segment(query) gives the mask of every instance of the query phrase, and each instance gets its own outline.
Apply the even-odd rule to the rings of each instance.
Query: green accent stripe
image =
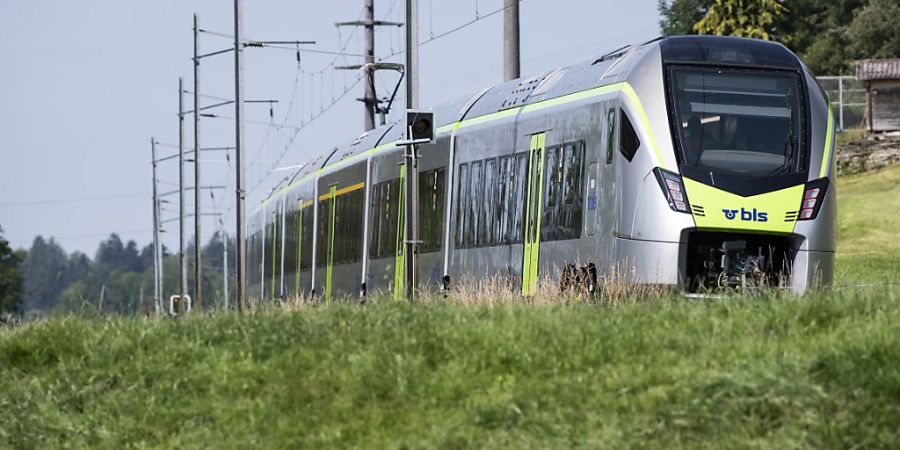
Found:
[[[277,213],[273,210],[272,217],[273,215],[272,226],[272,236],[271,269],[272,277],[271,284],[271,298],[274,303],[275,297],[275,291],[276,269],[276,251],[277,223]]]
[[[464,127],[476,125],[492,121],[514,116],[520,113],[529,113],[556,106],[587,99],[616,92],[623,92],[635,108],[642,126],[646,131],[649,138],[649,145],[656,160],[656,165],[664,169],[667,168],[654,131],[642,103],[630,84],[626,82],[620,82],[601,86],[537,102],[455,122],[437,128],[436,133],[440,134]],[[326,171],[333,170],[349,164],[365,156],[396,147],[396,141],[392,141],[332,163],[320,169],[310,173],[286,186],[253,210],[251,214],[255,214],[260,209],[294,187]],[[829,119],[832,115],[829,108]]]
[[[325,294],[326,304],[330,304],[332,297],[333,265],[334,235],[336,215],[336,198],[335,194],[337,187],[334,185],[330,187],[331,201],[328,236],[329,241],[327,249],[326,274],[326,279]]]
[[[649,138],[649,145],[659,167],[666,169],[666,165],[654,131],[650,124],[649,118],[640,99],[630,84],[626,82],[619,82],[565,95],[518,107],[487,114],[446,125],[438,128],[435,132],[442,133],[464,127],[480,124],[513,116],[542,110],[548,108],[617,92],[623,92],[638,113],[638,119]]]
[[[395,250],[395,270],[393,298],[398,301],[403,298],[405,294],[404,289],[406,246],[404,245],[405,225],[404,217],[406,186],[406,168],[405,164],[401,164],[400,169],[400,177],[398,199],[398,209]]]
[[[645,110],[639,98],[629,83],[622,83],[622,90],[629,99],[631,103],[635,108],[637,112],[644,129],[649,137],[651,150],[653,151],[657,161],[657,165],[665,170],[664,160],[658,145],[655,134]]]
[[[529,156],[529,165],[528,169],[525,220],[525,231],[523,251],[522,292],[524,296],[532,295],[538,280],[538,271],[540,243],[544,165],[546,135],[543,133],[532,135]]]
[[[276,193],[266,199],[251,211],[251,214],[254,214],[267,205],[297,186],[324,172],[335,169],[348,164],[369,155],[373,155],[388,149],[396,148],[399,141],[395,140],[356,154],[342,160],[335,162],[315,171],[311,172],[299,179],[294,181],[281,189]]]
[[[298,202],[297,217],[297,253],[295,269],[295,289],[294,294],[295,298],[300,296],[301,260],[302,254],[302,228],[303,226],[302,219],[303,201],[301,198]]]
[[[828,107],[828,114],[826,136],[823,154],[823,158],[820,173],[820,178],[825,178],[828,172],[830,154],[831,154],[834,131],[834,125],[833,112],[830,104]]]

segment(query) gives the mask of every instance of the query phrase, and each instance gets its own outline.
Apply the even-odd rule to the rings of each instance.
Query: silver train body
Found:
[[[419,147],[420,284],[437,289],[451,287],[456,280],[502,276],[528,296],[539,277],[557,280],[574,273],[589,284],[608,276],[623,282],[662,285],[691,292],[760,285],[786,288],[798,292],[831,285],[834,268],[836,206],[833,157],[833,119],[827,98],[808,69],[786,47],[770,42],[736,38],[695,36],[665,38],[621,50],[581,64],[497,85],[435,110],[435,141]],[[273,299],[312,294],[326,298],[398,289],[405,255],[400,245],[405,176],[402,153],[403,126],[388,125],[376,129],[311,161],[275,189],[253,212],[248,223],[248,287],[250,297]]]

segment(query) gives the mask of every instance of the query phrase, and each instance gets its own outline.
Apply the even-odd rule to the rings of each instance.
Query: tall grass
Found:
[[[730,298],[717,300],[687,300],[665,296],[643,303],[574,304],[558,298],[530,305],[507,302],[441,302],[424,297],[417,305],[379,297],[363,306],[341,303],[326,307],[299,303],[239,316],[233,314],[197,315],[177,320],[56,318],[0,332],[0,447],[163,448],[453,448],[476,447],[539,448],[672,448],[774,447],[781,448],[891,448],[900,443],[900,297],[889,289],[876,292],[853,291],[831,296]]]
[[[56,317],[0,330],[0,448],[613,448],[898,448],[900,442],[900,296],[891,282],[900,274],[900,217],[889,212],[900,209],[900,167],[839,179],[839,234],[836,277],[840,289],[800,297],[776,292],[748,297],[689,300],[657,287],[622,284],[620,278],[601,279],[595,297],[565,293],[545,278],[534,296],[522,299],[502,276],[483,281],[459,280],[448,294],[422,293],[416,303],[396,302],[384,293],[370,297],[363,306],[348,298],[326,307],[308,298],[252,305],[248,313],[191,314],[178,319],[98,317],[93,309],[78,316]]]

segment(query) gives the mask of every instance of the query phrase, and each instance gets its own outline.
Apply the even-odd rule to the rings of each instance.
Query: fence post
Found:
[[[844,108],[843,95],[843,81],[844,77],[838,77],[839,85],[839,130],[842,131],[844,130],[843,112]]]

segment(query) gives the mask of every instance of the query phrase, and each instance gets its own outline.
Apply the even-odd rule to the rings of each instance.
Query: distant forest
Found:
[[[854,71],[853,60],[870,58],[900,58],[900,2],[894,0],[659,0],[658,6],[661,17],[660,28],[663,35],[696,34],[732,35],[774,40],[784,44],[798,55],[816,75],[852,75]]]
[[[113,234],[101,242],[93,258],[79,252],[67,253],[63,247],[52,238],[36,237],[27,252],[20,250],[18,267],[23,280],[20,301],[6,306],[4,313],[13,313],[27,318],[57,312],[77,312],[127,314],[142,314],[151,312],[153,304],[153,255],[152,244],[141,248],[133,241],[123,242],[117,234]],[[204,305],[208,307],[223,303],[223,243],[221,234],[216,233],[202,249],[201,258],[203,264],[202,285]],[[164,299],[180,290],[179,257],[164,248]],[[188,281],[188,294],[193,295],[193,264],[194,242],[186,245]],[[229,271],[234,272],[234,240],[229,240]]]

